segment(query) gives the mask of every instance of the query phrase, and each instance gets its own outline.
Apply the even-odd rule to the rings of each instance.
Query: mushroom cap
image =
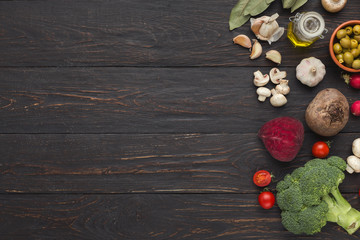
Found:
[[[358,138],[354,140],[352,144],[352,151],[354,155],[360,158],[360,138]]]
[[[263,95],[261,96],[269,97],[271,96],[271,92],[270,89],[269,89],[265,87],[259,87],[256,92],[258,95]]]
[[[357,157],[353,155],[352,155],[347,158],[347,163],[356,173],[360,173],[360,158]]]
[[[338,12],[344,8],[347,2],[347,0],[322,0],[321,2],[324,9],[328,11],[333,13]]]
[[[281,79],[284,79],[287,75],[286,71],[281,71],[277,68],[272,68],[269,73],[271,81],[275,84],[279,84]]]
[[[255,86],[259,87],[264,86],[269,82],[270,78],[268,74],[263,75],[259,69],[258,71],[254,72],[254,81],[253,81]]]

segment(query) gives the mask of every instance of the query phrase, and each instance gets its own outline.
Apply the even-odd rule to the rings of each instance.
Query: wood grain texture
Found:
[[[239,29],[229,32],[228,21],[230,11],[237,1],[231,0],[222,1],[214,0],[180,0],[175,1],[161,0],[148,1],[142,0],[122,0],[92,1],[84,0],[78,1],[61,0],[57,1],[0,1],[0,49],[1,53],[0,66],[267,66],[271,64],[264,57],[250,63],[248,50],[233,45],[232,41],[233,37],[240,33],[244,33],[253,38],[249,22]],[[297,58],[309,57],[309,55],[325,58],[325,63],[329,66],[335,66],[331,61],[327,50],[330,32],[325,38],[306,49],[294,48],[284,35],[280,41],[270,46],[264,42],[264,51],[271,49],[280,50],[284,55],[283,66],[294,66],[297,62]],[[318,1],[310,1],[299,10],[304,11],[311,11],[315,9],[325,17],[327,29],[331,32],[341,23],[355,16],[360,6],[359,1],[352,1],[351,5],[336,15],[325,12]],[[270,15],[276,12],[280,14],[279,23],[287,29],[288,18],[293,15],[289,10],[282,10],[281,1],[275,1],[263,14]]]
[[[351,143],[360,133],[359,119],[351,116],[347,126],[336,137],[322,138],[314,134],[305,126],[306,133],[303,147],[295,160],[289,163],[280,163],[271,158],[255,134],[266,121],[279,116],[293,116],[304,122],[304,110],[318,91],[332,86],[344,93],[350,103],[359,99],[359,92],[346,86],[340,77],[341,73],[331,60],[328,53],[329,34],[308,48],[294,48],[284,35],[279,42],[270,45],[263,43],[264,52],[271,49],[279,50],[284,55],[280,70],[287,70],[291,90],[286,107],[275,109],[268,102],[259,103],[252,83],[253,73],[259,69],[266,74],[275,65],[263,57],[254,61],[249,61],[249,51],[232,43],[232,38],[241,32],[253,38],[249,23],[231,33],[228,29],[228,17],[236,0],[219,1],[215,0],[83,0],[17,1],[0,1],[0,226],[0,239],[205,239],[360,239],[360,231],[349,237],[339,226],[330,223],[323,229],[323,233],[312,236],[295,236],[282,228],[278,207],[265,211],[258,206],[257,195],[261,190],[252,183],[252,175],[257,170],[266,169],[274,173],[278,180],[313,157],[309,149],[317,140],[332,140],[331,155],[338,155],[344,158],[351,154]],[[295,68],[301,59],[312,56],[320,58],[327,66],[326,79],[317,88],[307,88],[295,79]],[[357,17],[360,1],[349,1],[345,9],[337,14],[326,13],[318,1],[309,1],[300,11],[316,10],[324,16],[328,30],[332,32],[339,23]],[[360,203],[358,195],[360,175],[347,175],[340,188],[353,207],[360,209]],[[278,12],[280,25],[286,27],[291,12],[283,9],[279,0],[263,13],[268,15]],[[275,190],[275,180],[269,188]]]
[[[216,239],[221,240],[246,239],[360,239],[360,231],[350,236],[340,227],[333,223],[329,223],[323,228],[323,232],[312,236],[301,235],[297,236],[285,230],[282,226],[280,216],[280,210],[276,207],[269,210],[262,209],[257,205],[256,194],[161,194],[91,195],[17,195],[0,195],[0,238],[5,239],[133,239],[139,240],[146,239]],[[345,194],[345,198],[355,207],[360,208],[360,203],[355,194]],[[12,227],[16,225],[16,230]]]
[[[317,93],[324,88],[333,87],[344,93],[350,104],[358,98],[358,92],[345,84],[338,69],[328,67],[325,79],[316,88],[310,88],[301,84],[295,77],[295,67],[279,67],[287,72],[290,82],[291,92],[288,96],[288,104],[281,108],[273,108],[268,101],[261,103],[257,100],[256,88],[253,84],[253,74],[258,68],[249,67],[247,68],[108,68],[3,68],[1,72],[0,93],[0,133],[195,133],[255,133],[267,121],[278,116],[293,116],[305,123],[304,118],[306,107]],[[360,132],[360,126],[356,117],[352,116],[342,132]],[[270,71],[270,67],[260,68],[264,74]],[[268,87],[273,88],[275,84],[269,83]]]
[[[0,188],[0,193],[257,193],[261,190],[252,183],[252,176],[257,170],[266,169],[274,174],[278,180],[282,179],[285,175],[312,158],[310,149],[313,143],[320,138],[312,134],[306,134],[304,145],[295,161],[288,163],[282,163],[275,160],[268,154],[255,133],[249,134],[142,134],[78,134],[54,134],[44,135],[40,134],[30,135],[5,134],[0,136],[1,151],[0,170],[1,177]],[[331,155],[336,155],[345,158],[351,154],[351,143],[359,134],[341,134],[332,141]],[[341,191],[351,193],[358,193],[359,174],[347,175],[341,186]],[[276,182],[272,182],[270,188],[275,190]]]

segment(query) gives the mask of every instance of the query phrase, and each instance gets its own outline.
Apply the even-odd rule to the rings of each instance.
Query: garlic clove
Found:
[[[273,34],[268,41],[270,45],[273,42],[275,42],[279,40],[282,36],[284,33],[285,29],[283,27],[279,27]]]
[[[255,19],[253,18],[250,19],[251,23],[251,29],[259,40],[269,41],[269,45],[270,44],[280,39],[284,32],[284,28],[280,28],[276,20],[279,16],[280,15],[276,13],[271,16],[264,16]]]
[[[281,52],[279,52],[276,50],[271,50],[267,52],[266,53],[266,58],[274,62],[274,63],[281,64],[282,57],[280,53]]]
[[[232,39],[234,43],[246,48],[251,48],[252,46],[252,44],[250,38],[243,34],[241,34]]]
[[[252,50],[250,55],[250,59],[252,59],[252,60],[257,58],[261,56],[262,52],[262,47],[260,43],[255,39],[253,45]]]

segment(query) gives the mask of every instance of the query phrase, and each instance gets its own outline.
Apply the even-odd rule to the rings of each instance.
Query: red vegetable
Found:
[[[265,191],[261,193],[260,194],[258,197],[258,201],[261,207],[265,209],[269,209],[273,207],[275,203],[275,198],[274,194],[268,191]]]
[[[353,115],[356,116],[360,116],[360,100],[356,101],[352,104],[352,105],[350,110]]]
[[[258,135],[271,155],[271,156],[280,161],[284,162],[288,162],[294,159],[301,148],[304,138],[304,128],[302,123],[298,120],[294,118],[290,117],[280,117],[269,121],[262,126],[258,133]]]
[[[351,76],[347,74],[344,74],[343,77],[344,78],[346,83],[350,85],[352,87],[356,89],[360,89],[360,73],[355,73],[351,75]]]
[[[259,170],[261,171],[258,171],[254,174],[253,179],[254,184],[260,187],[264,187],[270,184],[272,176],[271,175],[268,171],[264,170]]]
[[[325,158],[329,153],[329,147],[327,143],[322,141],[319,141],[315,143],[312,148],[312,153],[314,157],[319,158]]]

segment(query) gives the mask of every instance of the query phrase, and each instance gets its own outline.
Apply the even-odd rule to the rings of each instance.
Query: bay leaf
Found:
[[[251,0],[253,1],[249,2],[245,8],[244,14],[247,15],[255,16],[261,13],[267,9],[269,7],[270,3],[274,1],[275,0]]]
[[[245,15],[244,12],[247,5],[251,0],[239,0],[236,5],[232,8],[229,20],[229,24],[230,30],[232,30],[241,26],[247,22],[250,18],[250,15]]]
[[[297,0],[293,6],[291,8],[291,13],[293,12],[305,4],[308,0]]]
[[[283,6],[283,8],[287,9],[290,8],[295,4],[296,0],[282,0]]]

